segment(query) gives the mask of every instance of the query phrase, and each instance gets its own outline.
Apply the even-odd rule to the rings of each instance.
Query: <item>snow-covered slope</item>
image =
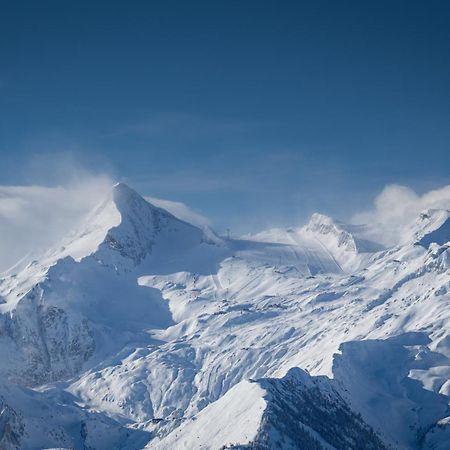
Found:
[[[18,435],[22,439],[19,448],[56,447],[95,448],[193,448],[201,442],[211,450],[235,443],[240,448],[273,448],[278,441],[282,448],[359,448],[345,439],[367,439],[367,448],[444,449],[449,440],[450,350],[450,236],[447,211],[430,211],[406,228],[401,242],[388,250],[366,239],[366,227],[346,225],[321,215],[314,215],[307,226],[291,230],[273,230],[237,239],[226,239],[191,225],[148,203],[130,188],[120,183],[113,188],[110,195],[60,244],[22,270],[0,279],[0,374],[5,382],[0,428],[0,441],[13,445]],[[80,441],[80,429],[101,429],[95,442]],[[31,414],[27,401],[51,412],[40,415]],[[55,441],[54,431],[63,429],[65,437]],[[336,418],[346,416],[345,426]],[[38,432],[40,420],[46,425]]]
[[[367,227],[363,225],[351,225],[336,221],[322,214],[315,213],[304,227],[293,229],[273,229],[247,236],[250,239],[262,242],[275,242],[287,245],[303,259],[311,274],[326,273],[353,272],[368,262],[371,255],[384,249],[381,245],[366,238]]]
[[[450,241],[450,211],[444,210],[430,209],[422,212],[414,223],[406,230],[404,240],[407,242],[412,240],[417,244],[427,247],[432,243],[436,243],[442,245]]]
[[[426,389],[419,379],[433,368],[448,367],[450,361],[448,357],[429,348],[430,340],[424,332],[410,332],[395,336],[385,340],[368,340],[344,343],[340,345],[341,354],[335,355],[333,368],[334,380],[344,388],[344,395],[355,409],[361,413],[364,419],[371,423],[392,447],[407,449],[420,447],[435,448],[422,443],[437,440],[435,434],[441,434],[440,440],[441,444],[450,443],[450,428],[442,425],[442,420],[447,421],[450,413],[448,396],[442,393],[441,388],[434,390]]]
[[[387,448],[373,430],[364,422],[360,416],[352,411],[326,377],[312,377],[300,369],[292,369],[281,379],[269,378],[252,381],[244,380],[237,384],[218,400],[212,403],[164,439],[151,441],[147,449],[194,449],[244,448],[271,449],[279,448],[290,449],[356,449],[360,448],[382,450]]]
[[[168,260],[175,258],[178,251],[189,251],[202,246],[202,231],[177,219],[165,211],[151,205],[128,187],[120,184],[114,187],[109,197],[88,217],[82,230],[77,230],[59,247],[50,251],[39,261],[35,261],[21,272],[1,281],[0,288],[3,302],[0,307],[3,332],[0,336],[0,349],[5,355],[13,354],[0,368],[2,373],[32,385],[73,375],[80,370],[85,362],[97,353],[99,357],[115,349],[148,329],[165,327],[173,323],[167,303],[157,290],[137,284],[141,264],[155,255],[155,259],[163,255]]]
[[[374,242],[366,238],[368,226],[362,225],[354,225],[346,224],[332,219],[322,214],[312,214],[310,222],[301,230],[303,233],[312,235],[327,249],[346,271],[351,271],[360,268],[363,264],[367,264],[370,255],[383,249],[381,245]]]
[[[181,426],[173,433],[161,440],[157,439],[151,442],[147,448],[162,449],[194,449],[220,448],[234,444],[244,445],[252,443],[257,436],[264,412],[267,406],[264,396],[266,392],[259,384],[244,380],[234,386],[222,397],[208,406]]]
[[[43,390],[39,392],[2,382],[0,386],[0,449],[5,450],[61,448],[70,449],[125,448],[141,448],[150,438],[150,434],[139,430],[134,430],[112,419],[102,412],[91,411],[81,408],[70,394],[54,388]]]

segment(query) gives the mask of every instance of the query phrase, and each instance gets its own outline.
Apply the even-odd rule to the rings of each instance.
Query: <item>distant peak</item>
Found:
[[[315,222],[329,221],[333,221],[334,220],[330,217],[322,213],[321,213],[316,212],[311,215],[310,221]]]
[[[309,221],[306,226],[307,229],[314,232],[318,232],[322,234],[327,234],[333,230],[336,231],[341,231],[341,227],[339,222],[324,214],[318,213],[313,213]]]
[[[418,217],[414,226],[415,230],[415,243],[427,247],[432,243],[436,243],[440,245],[450,241],[450,211],[443,209],[428,209],[421,212]]]
[[[308,231],[323,239],[326,246],[336,247],[352,253],[370,253],[378,251],[382,249],[380,245],[365,238],[366,227],[362,225],[350,225],[334,219],[326,215],[318,213],[314,213],[305,228]]]
[[[434,219],[445,218],[449,217],[450,213],[450,211],[446,209],[433,209],[429,209],[423,210],[419,215],[418,219],[422,221],[426,221]]]

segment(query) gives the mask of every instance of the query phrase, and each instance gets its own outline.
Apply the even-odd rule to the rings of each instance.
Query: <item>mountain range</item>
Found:
[[[0,278],[0,449],[223,449],[450,449],[450,211],[427,210],[405,227],[398,242],[388,248],[372,239],[371,224],[349,225],[318,213],[303,228],[272,229],[238,238],[222,237],[209,228],[201,229],[150,203],[125,184],[117,184],[94,210],[56,246],[31,261],[18,263]]]

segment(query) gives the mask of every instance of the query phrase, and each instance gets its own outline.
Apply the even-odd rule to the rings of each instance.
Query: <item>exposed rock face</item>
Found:
[[[4,398],[0,395],[0,450],[18,450],[22,448],[22,439],[25,431],[25,427],[23,419],[16,411],[9,406]]]
[[[15,350],[14,361],[6,375],[18,383],[33,386],[70,377],[78,373],[84,364],[93,353],[95,348],[95,341],[86,319],[71,315],[63,309],[45,302],[45,288],[38,285],[19,301],[15,310],[10,314],[2,316],[2,334],[0,338],[6,346]]]
[[[289,450],[327,450],[332,448],[338,450],[358,450],[362,448],[369,450],[384,450],[388,448],[370,426],[364,421],[360,415],[352,410],[327,377],[312,377],[302,370],[294,367],[282,379],[266,378],[251,382],[245,381],[238,384],[217,401],[209,405],[190,421],[164,439],[149,444],[148,449],[161,450],[167,448],[178,450],[185,448],[218,448],[270,450],[279,448]]]
[[[328,445],[340,450],[352,449],[383,450],[387,448],[369,425],[363,421],[360,415],[353,412],[337,391],[332,386],[327,378],[312,378],[299,369],[291,369],[285,377],[280,379],[269,379],[259,382],[268,392],[268,407],[264,413],[260,431],[254,441],[253,445],[262,449],[280,448],[305,449],[325,449]]]

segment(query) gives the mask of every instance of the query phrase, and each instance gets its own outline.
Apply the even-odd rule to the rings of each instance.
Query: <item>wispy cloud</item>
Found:
[[[163,192],[168,194],[177,195],[189,193],[194,193],[217,192],[223,191],[232,192],[240,192],[244,191],[248,192],[261,190],[261,188],[253,184],[251,180],[245,175],[225,173],[210,173],[200,170],[179,170],[161,173],[146,174],[130,177],[124,177],[123,181],[135,187],[139,190],[150,192]]]
[[[151,203],[156,206],[164,209],[168,211],[176,217],[182,220],[192,224],[201,228],[208,226],[210,226],[210,222],[208,218],[200,213],[190,208],[185,204],[181,202],[164,199],[157,198],[153,197],[145,197],[145,199]]]
[[[0,271],[5,270],[27,255],[35,255],[55,245],[76,226],[86,213],[98,204],[111,187],[112,181],[108,176],[89,175],[85,174],[84,178],[79,178],[66,184],[49,187],[36,185],[28,186],[0,186]]]
[[[383,190],[376,198],[372,207],[366,211],[355,213],[351,222],[369,224],[372,230],[373,238],[387,245],[392,245],[398,243],[401,239],[402,232],[406,226],[414,220],[421,211],[428,209],[450,209],[450,184],[420,195],[410,188],[406,186],[398,185],[387,185]]]
[[[170,113],[154,115],[132,123],[126,124],[116,129],[113,133],[118,135],[127,134],[137,134],[149,136],[170,136],[180,138],[194,138],[212,135],[217,136],[239,134],[254,130],[258,128],[270,126],[272,123],[268,121],[244,120],[239,120],[223,118],[204,117],[190,114]]]

